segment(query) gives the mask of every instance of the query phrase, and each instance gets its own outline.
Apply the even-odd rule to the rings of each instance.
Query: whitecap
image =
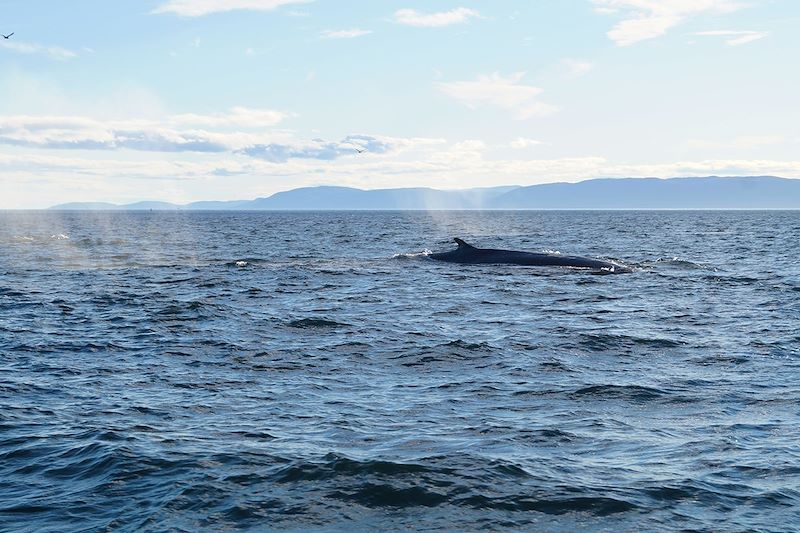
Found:
[[[426,257],[433,253],[431,250],[426,249],[420,252],[408,253],[404,253],[394,254],[391,259],[413,259],[421,257]]]

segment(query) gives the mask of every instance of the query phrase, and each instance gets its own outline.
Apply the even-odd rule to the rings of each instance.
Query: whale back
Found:
[[[446,252],[429,254],[431,259],[464,264],[510,264],[532,266],[554,266],[591,269],[596,271],[603,270],[616,273],[627,272],[631,270],[607,261],[584,257],[564,255],[556,253],[541,253],[499,249],[477,248],[459,238],[454,238],[457,249]]]

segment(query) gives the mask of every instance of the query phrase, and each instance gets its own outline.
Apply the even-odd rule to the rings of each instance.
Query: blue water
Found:
[[[442,530],[791,531],[800,525],[800,212],[82,213],[0,212],[0,531]],[[452,265],[429,260],[423,251],[451,249],[454,235],[480,246],[566,253],[618,260],[635,269],[631,274],[598,275],[549,267]]]

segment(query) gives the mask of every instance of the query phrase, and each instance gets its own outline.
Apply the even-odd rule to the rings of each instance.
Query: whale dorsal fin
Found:
[[[454,238],[454,240],[458,246],[459,249],[465,248],[469,249],[470,248],[474,248],[473,246],[467,243],[463,240],[459,238]]]

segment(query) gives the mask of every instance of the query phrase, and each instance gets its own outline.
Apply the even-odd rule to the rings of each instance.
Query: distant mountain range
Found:
[[[657,178],[636,178],[592,179],[576,183],[555,183],[527,186],[511,186],[457,190],[439,190],[427,188],[408,188],[364,190],[346,187],[326,186],[299,188],[252,200],[228,201],[202,201],[183,205],[147,201],[121,205],[106,203],[70,203],[53,206],[54,210],[401,210],[506,209],[800,209],[800,179],[789,179],[770,176],[730,177],[713,177]]]

